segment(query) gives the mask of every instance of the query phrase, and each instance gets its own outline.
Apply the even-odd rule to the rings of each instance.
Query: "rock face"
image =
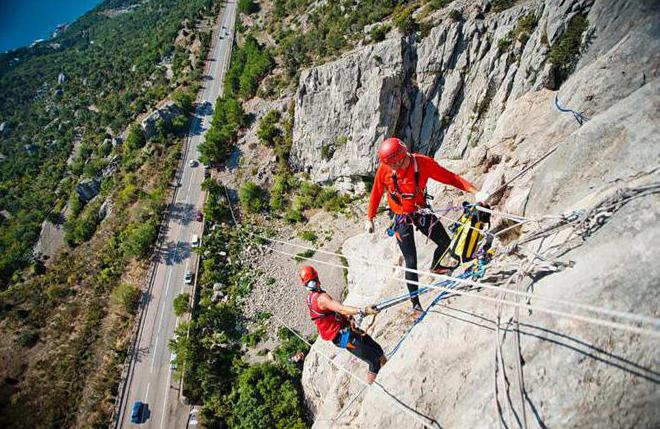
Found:
[[[156,124],[161,120],[167,124],[171,124],[173,119],[178,115],[183,114],[174,101],[170,101],[152,112],[141,122],[141,126],[147,140],[156,135],[157,131]]]
[[[608,320],[604,316],[541,299],[545,297],[660,318],[658,310],[660,267],[653,259],[660,239],[659,198],[660,122],[660,10],[641,1],[590,1],[526,1],[500,13],[456,22],[444,18],[421,42],[398,49],[401,80],[397,117],[388,129],[406,137],[416,150],[426,151],[476,183],[493,190],[555,148],[549,156],[520,177],[501,195],[497,210],[534,217],[588,208],[626,188],[655,185],[656,191],[614,205],[593,222],[583,240],[566,241],[580,231],[569,226],[525,246],[552,257],[564,270],[523,278],[519,287],[534,293],[529,305]],[[514,312],[514,307],[457,295],[435,307],[421,324],[417,325],[377,378],[381,386],[371,386],[349,404],[363,386],[327,362],[316,350],[364,380],[367,365],[319,339],[304,363],[303,386],[317,428],[421,428],[424,420],[428,427],[465,428],[522,427],[525,420],[527,427],[660,427],[660,342],[655,338],[534,310]],[[360,235],[348,240],[342,249],[349,262],[349,304],[364,305],[405,292],[401,273],[375,264],[402,265],[396,243],[382,234],[374,236]],[[319,147],[311,143],[330,139],[332,129],[351,134],[351,122],[332,115],[332,98],[345,92],[329,84],[299,93],[296,117],[298,168],[307,169]],[[571,18],[579,13],[587,14],[590,38],[573,74],[562,84],[558,99],[563,105],[584,113],[591,119],[580,127],[572,116],[553,109],[554,91],[547,88],[555,76],[547,58],[550,47],[560,39]],[[405,316],[408,305],[388,309],[378,316],[371,335],[389,352],[410,325]],[[497,42],[517,26],[520,18],[532,13],[540,19],[526,43],[516,42],[500,53]],[[322,182],[352,175],[343,169],[350,155],[337,151],[312,177]],[[489,275],[503,274],[524,262],[521,257],[503,254],[510,241],[496,240],[501,257],[489,267]],[[340,74],[354,65],[334,66],[350,57],[356,64],[366,59],[363,50],[316,69],[317,73]],[[463,197],[434,184],[435,205],[456,204]],[[428,269],[433,248],[418,235],[418,268]],[[380,137],[375,133],[353,142],[369,157]],[[367,123],[378,122],[381,111],[364,109]],[[499,296],[498,289],[468,292],[492,299]],[[530,223],[515,234],[524,238],[539,227]],[[506,324],[516,316],[521,321],[517,332]],[[407,70],[413,70],[414,89],[408,86]],[[432,292],[421,299],[425,307],[438,292]],[[315,135],[313,123],[312,111],[320,114]],[[452,8],[467,7],[467,2],[454,1]],[[301,77],[301,85],[315,72],[310,70]],[[376,165],[353,159],[364,168]],[[349,105],[336,110],[350,113]],[[309,94],[326,94],[313,100]]]
[[[370,175],[375,171],[377,161],[373,149],[374,143],[395,132],[402,105],[401,95],[405,81],[404,44],[403,39],[392,39],[357,51],[333,63],[302,72],[297,93],[291,162],[295,168],[308,171],[313,181],[326,182],[340,177]]]
[[[93,199],[100,191],[100,178],[93,178],[82,181],[77,185],[75,189],[78,194],[82,200],[86,203]]]
[[[454,21],[447,18],[447,10],[441,12],[437,20],[442,20],[424,39],[396,38],[360,48],[336,61],[302,72],[297,95],[292,164],[295,169],[309,172],[311,179],[320,182],[356,180],[361,176],[374,174],[376,167],[375,148],[384,136],[401,136],[416,151],[447,158],[468,158],[471,152],[483,150],[483,142],[493,139],[500,117],[511,103],[531,91],[554,89],[555,67],[547,60],[551,47],[558,43],[571,19],[579,13],[589,18],[588,45],[577,68],[589,68],[571,88],[564,86],[559,97],[562,102],[590,113],[612,103],[614,94],[629,92],[657,74],[657,27],[648,17],[657,15],[656,9],[637,1],[622,2],[582,0],[559,2],[538,0],[523,2],[499,14],[477,14],[473,19]],[[531,32],[521,30],[527,15],[536,17]],[[454,1],[451,8],[470,10],[474,2]],[[607,91],[608,86],[616,86],[618,91]],[[502,43],[505,39],[511,42],[505,48]]]

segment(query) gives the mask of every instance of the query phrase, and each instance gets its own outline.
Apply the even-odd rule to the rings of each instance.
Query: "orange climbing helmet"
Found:
[[[309,265],[301,267],[299,274],[300,279],[304,286],[308,289],[313,290],[320,286],[320,282],[319,278],[318,273],[315,268]]]
[[[392,138],[385,139],[381,144],[378,150],[378,156],[381,162],[385,164],[390,165],[395,164],[405,158],[408,154],[408,150],[406,146],[403,141],[395,137],[390,137]]]

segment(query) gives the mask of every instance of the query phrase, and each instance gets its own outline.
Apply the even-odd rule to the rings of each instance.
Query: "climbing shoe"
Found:
[[[418,319],[422,314],[424,310],[423,309],[421,305],[422,304],[417,303],[415,304],[414,304],[411,310],[410,315],[414,320]]]

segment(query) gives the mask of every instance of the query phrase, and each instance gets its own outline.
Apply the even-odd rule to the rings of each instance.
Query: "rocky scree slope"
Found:
[[[393,34],[383,42],[358,49],[337,61],[302,72],[297,97],[292,160],[318,182],[336,181],[354,190],[360,176],[373,174],[376,166],[375,147],[384,136],[399,134],[416,150],[434,155],[440,163],[492,191],[558,144],[557,150],[495,198],[496,209],[533,217],[591,207],[624,188],[657,183],[660,154],[659,131],[660,10],[642,1],[526,1],[498,14],[484,13],[486,3],[452,2],[452,6],[463,10],[464,21],[444,19],[420,41]],[[520,350],[516,345],[516,332],[504,329],[515,314],[512,307],[495,305],[467,297],[454,297],[432,311],[378,376],[384,389],[408,407],[441,427],[466,428],[527,425],[531,427],[655,427],[659,425],[660,342],[656,338],[600,327],[536,311],[520,311]],[[658,250],[660,198],[651,192],[611,209],[583,240],[565,242],[574,231],[569,227],[526,245],[535,251],[554,255],[564,270],[524,278],[519,286],[540,295],[657,317],[660,271],[652,256]],[[312,351],[306,361],[302,382],[315,419],[314,427],[422,427],[378,387],[370,387],[344,410],[362,386]],[[346,241],[343,251],[349,262],[349,302],[361,305],[404,292],[405,288],[394,271],[360,262],[361,258],[396,265],[402,264],[396,244],[379,230],[376,236],[358,235]],[[556,88],[557,66],[550,63],[547,56],[578,13],[588,19],[580,61],[559,92],[560,102],[592,118],[580,128],[571,115],[558,113],[552,106]],[[372,335],[389,351],[408,325],[403,308],[387,310],[377,318]],[[314,347],[359,376],[366,376],[366,366],[328,343],[317,341]],[[522,18],[532,14],[538,19],[527,40],[518,38],[506,47],[497,41],[509,36]],[[524,261],[511,255],[493,265],[488,276],[511,274]],[[461,201],[460,193],[435,185],[436,207]],[[418,250],[421,270],[429,266],[432,249],[420,236]],[[532,298],[531,304],[567,311],[571,308]],[[538,227],[532,223],[517,233],[527,237]],[[481,290],[482,296],[497,296],[494,291]],[[517,362],[521,362],[522,377],[518,383]],[[497,242],[500,249],[510,242]]]

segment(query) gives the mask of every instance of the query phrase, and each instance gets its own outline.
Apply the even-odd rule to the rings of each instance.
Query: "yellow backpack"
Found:
[[[479,211],[474,205],[464,202],[463,204],[464,210],[462,215],[450,228],[454,233],[449,248],[450,255],[461,263],[472,259],[475,257],[480,244],[485,235],[484,233],[490,226],[490,213]]]

